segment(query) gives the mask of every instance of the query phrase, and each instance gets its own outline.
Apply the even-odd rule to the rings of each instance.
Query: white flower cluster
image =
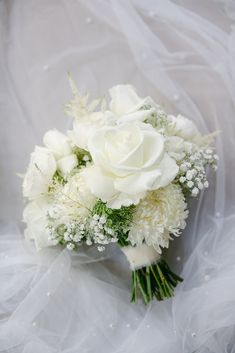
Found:
[[[100,251],[104,251],[105,249],[105,245],[112,243],[114,243],[118,241],[118,239],[114,232],[112,228],[108,228],[106,224],[107,220],[105,216],[100,216],[96,214],[91,218],[91,219],[89,227],[89,233],[87,237],[86,244],[88,245],[97,244],[98,246],[98,250]]]
[[[85,232],[86,226],[83,222],[79,223],[75,222],[71,222],[67,224],[63,224],[63,223],[56,226],[52,224],[48,224],[48,231],[49,235],[48,240],[54,242],[55,245],[60,244],[66,245],[69,250],[73,250],[78,244],[82,242],[82,241],[85,237]]]
[[[125,247],[130,242],[133,246],[144,243],[154,247],[160,254],[161,248],[168,247],[172,234],[177,236],[184,227],[188,212],[184,196],[188,193],[196,197],[201,189],[208,187],[206,167],[211,165],[215,170],[217,157],[210,147],[210,139],[201,135],[192,121],[180,115],[176,116],[168,115],[150,97],[140,98],[131,85],[118,85],[109,90],[111,98],[109,104],[103,99],[88,103],[88,95],[81,96],[73,82],[70,78],[74,98],[66,107],[67,113],[74,118],[73,128],[64,135],[56,130],[47,131],[43,139],[44,147],[36,147],[31,157],[30,163],[23,182],[23,195],[30,200],[24,211],[24,220],[27,225],[25,233],[26,237],[34,240],[38,249],[58,244],[64,245],[71,250],[77,248],[79,244],[95,245],[102,252],[108,243],[118,243]]]
[[[194,197],[198,196],[199,192],[205,188],[209,188],[209,183],[207,179],[206,166],[211,166],[215,171],[217,167],[216,163],[218,159],[218,155],[214,154],[212,149],[202,150],[204,149],[196,151],[196,152],[186,156],[180,164],[180,168],[179,172],[178,177],[179,182],[184,190],[187,191]]]
[[[106,225],[106,217],[95,214],[91,217],[86,218],[86,222],[76,220],[66,223],[62,222],[55,218],[52,218],[51,215],[47,215],[49,220],[47,229],[48,233],[48,240],[52,242],[54,246],[55,245],[60,244],[66,245],[69,250],[75,249],[79,244],[83,242],[89,246],[93,244],[97,246],[98,251],[104,251],[107,244],[114,243],[118,241],[118,239],[114,232],[112,228],[108,228]]]
[[[133,246],[135,245],[139,246],[144,242],[149,246],[153,246],[157,252],[161,253],[161,248],[168,248],[171,235],[179,236],[182,229],[184,229],[186,225],[185,221],[188,215],[187,206],[184,196],[181,189],[178,185],[172,183],[166,187],[155,191],[149,192],[145,198],[138,205],[133,221],[133,225],[129,234],[129,240]]]

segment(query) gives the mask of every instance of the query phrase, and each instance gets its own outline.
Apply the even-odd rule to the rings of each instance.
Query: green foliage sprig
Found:
[[[130,245],[129,241],[127,240],[130,227],[133,220],[133,215],[136,207],[133,205],[126,207],[123,206],[119,209],[114,209],[108,208],[107,204],[99,200],[95,205],[92,210],[92,215],[96,214],[100,216],[104,216],[106,219],[106,226],[113,230],[118,239],[118,244],[121,246],[126,246]]]

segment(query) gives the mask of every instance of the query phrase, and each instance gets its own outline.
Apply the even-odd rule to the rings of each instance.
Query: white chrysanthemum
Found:
[[[87,187],[82,173],[77,173],[69,179],[67,183],[63,187],[59,189],[55,196],[55,204],[51,212],[50,216],[54,219],[58,221],[58,223],[66,223],[72,220],[77,220],[86,218],[93,207],[96,201],[96,199],[91,193]]]
[[[188,215],[187,206],[184,196],[180,187],[174,184],[171,184],[166,187],[148,193],[146,197],[141,201],[137,207],[134,217],[132,227],[129,234],[129,240],[132,245],[140,245],[144,242],[148,245],[154,247],[157,252],[161,253],[161,248],[168,247],[171,234],[178,236],[180,235],[180,231],[185,228],[186,224],[185,221]]]

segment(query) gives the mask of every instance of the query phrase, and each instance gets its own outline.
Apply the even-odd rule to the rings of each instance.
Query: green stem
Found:
[[[141,278],[139,274],[137,274],[137,282],[141,293],[143,297],[144,303],[147,304],[148,304],[149,301],[148,298],[146,291],[141,280]]]
[[[163,259],[158,262],[149,266],[144,267],[140,269],[134,270],[132,273],[132,287],[131,302],[136,302],[139,291],[145,304],[148,304],[155,296],[158,301],[163,300],[174,296],[174,289],[178,283],[184,280],[172,271],[167,263]]]
[[[153,295],[151,287],[151,282],[150,273],[150,269],[148,266],[146,269],[146,277],[147,285],[149,300],[151,301],[153,299]]]
[[[151,271],[155,279],[157,286],[156,286],[158,291],[160,292],[160,298],[164,298],[165,294],[164,296],[164,291],[159,280],[157,276],[157,272],[155,272],[155,269],[154,271],[153,266],[150,266]],[[156,267],[158,266],[156,265],[155,265]]]
[[[168,283],[161,270],[160,266],[157,266],[157,269],[159,276],[160,277],[162,286],[164,289],[165,296],[170,298],[172,296],[172,292],[171,288],[170,288]]]
[[[137,296],[137,286],[136,275],[136,271],[132,271],[132,291],[131,302],[136,302]]]

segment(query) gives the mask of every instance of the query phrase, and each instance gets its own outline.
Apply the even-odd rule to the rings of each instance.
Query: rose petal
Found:
[[[57,164],[58,168],[62,173],[65,176],[71,172],[78,164],[78,161],[76,155],[72,154],[71,155],[64,157],[57,161]]]
[[[139,111],[139,109],[145,105],[147,105],[151,104],[151,100],[150,97],[142,98],[139,97],[136,93],[134,89],[131,85],[118,85],[113,87],[109,90],[109,91],[111,98],[110,107],[111,111],[120,116]]]
[[[114,185],[116,189],[124,193],[126,193],[130,195],[134,195],[140,193],[144,193],[148,190],[152,190],[153,184],[154,186],[155,181],[161,177],[161,170],[159,169],[153,169],[155,170],[146,171],[133,174],[124,178],[119,178],[115,179]]]
[[[107,202],[107,206],[113,209],[119,209],[123,206],[127,207],[131,205],[135,205],[139,203],[140,199],[144,197],[145,194],[140,193],[136,195],[129,195],[125,193],[120,193],[114,198],[108,201]]]
[[[137,170],[142,166],[143,162],[143,135],[140,130],[138,126],[134,125],[129,125],[130,127],[128,134],[125,135],[127,125],[126,124],[117,129],[113,129],[113,133],[108,137],[106,133],[106,142],[105,149],[106,147],[107,156],[109,156],[110,165],[114,168],[130,171]],[[126,140],[129,143],[125,143]]]
[[[146,131],[145,133],[144,146],[144,159],[142,168],[148,168],[159,162],[162,158],[164,153],[164,137],[157,132],[155,131]]]
[[[55,158],[60,158],[67,155],[71,153],[71,147],[67,136],[55,129],[54,130],[50,130],[46,132],[44,136],[43,141],[45,145],[55,156]]]
[[[89,121],[81,121],[75,120],[73,126],[73,131],[71,132],[70,133],[75,144],[77,146],[83,149],[87,149],[88,138],[93,131],[96,125]]]
[[[123,123],[139,121],[142,122],[153,113],[155,112],[155,108],[149,108],[151,109],[144,110],[144,109],[132,112],[133,113],[126,114],[122,116],[117,120],[117,124],[121,124]],[[144,105],[144,101],[140,102]]]
[[[161,175],[158,177],[153,185],[152,190],[158,189],[158,188],[167,186],[169,183],[173,181],[177,174],[179,170],[179,168],[176,163],[174,159],[170,157],[166,152],[165,154],[159,166],[159,167],[161,171]]]
[[[116,195],[116,191],[114,188],[113,179],[107,175],[105,175],[99,167],[95,166],[91,166],[84,168],[81,173],[84,177],[86,181],[87,186],[88,186],[92,193],[92,194],[105,201],[112,199]]]

